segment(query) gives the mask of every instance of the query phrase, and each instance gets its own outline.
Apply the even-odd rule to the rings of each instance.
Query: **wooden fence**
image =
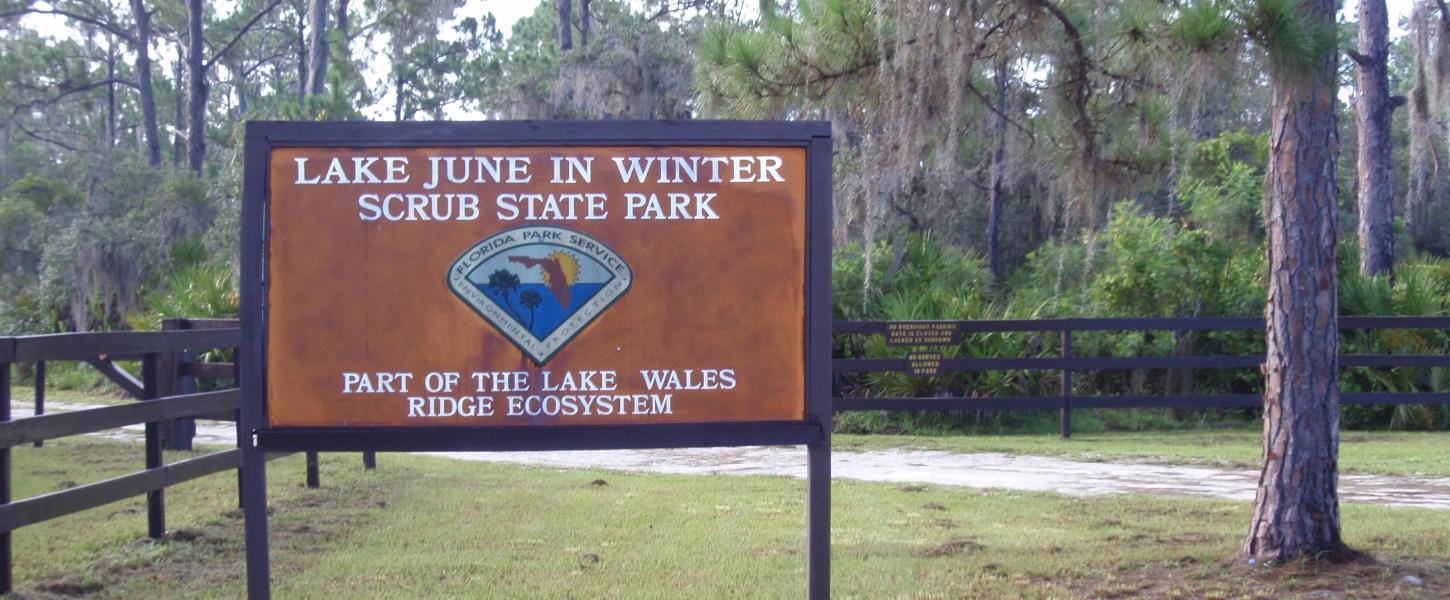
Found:
[[[163,459],[163,440],[169,436],[172,447],[190,449],[194,418],[238,422],[240,393],[234,384],[237,380],[236,363],[196,362],[199,350],[236,348],[241,338],[237,320],[171,319],[163,323],[163,331],[141,332],[69,333],[0,338],[0,594],[11,592],[13,583],[12,532],[17,529],[143,494],[147,497],[148,536],[161,539],[166,533],[165,488],[221,471],[236,470],[240,479],[241,451],[233,448],[167,464]],[[145,424],[144,470],[89,484],[15,501],[11,497],[11,448],[25,444],[40,446],[47,440],[139,424]],[[48,361],[72,361],[88,363],[139,402],[45,414],[46,365]],[[33,363],[35,384],[35,407],[33,416],[12,421],[12,363]],[[227,378],[234,383],[231,388],[197,393],[197,378]],[[307,486],[320,487],[317,453],[307,453]],[[141,376],[137,378],[114,363],[120,360],[140,360]],[[366,453],[365,466],[372,469],[376,465],[373,453]],[[237,429],[237,440],[249,434]]]
[[[155,539],[165,535],[165,487],[235,468],[240,478],[240,450],[230,449],[168,464],[162,458],[164,437],[177,447],[190,447],[188,420],[199,418],[238,421],[240,391],[234,388],[197,393],[196,378],[236,379],[236,363],[196,362],[198,350],[236,348],[241,338],[237,320],[175,319],[164,322],[162,331],[55,334],[0,338],[0,594],[12,589],[11,533],[16,529],[142,494],[147,496],[148,534]],[[1061,338],[1057,357],[948,358],[938,355],[931,365],[934,374],[1004,370],[1057,371],[1061,393],[1050,396],[966,398],[873,397],[834,397],[835,411],[888,410],[946,411],[1047,409],[1060,411],[1062,437],[1070,436],[1072,409],[1107,407],[1259,407],[1260,394],[1174,395],[1075,395],[1072,378],[1075,371],[1149,369],[1257,369],[1263,361],[1262,355],[1216,355],[1107,357],[1075,356],[1072,349],[1073,333],[1096,331],[1206,331],[1263,330],[1262,318],[1133,318],[906,322],[858,321],[834,323],[835,336],[893,335],[893,327],[931,325],[954,341],[965,335],[988,333],[1057,333]],[[11,449],[19,445],[138,424],[145,424],[144,471],[16,501],[11,500]],[[140,402],[45,415],[46,361],[82,361],[88,363]],[[1450,330],[1450,317],[1341,317],[1342,330],[1411,329]],[[11,364],[33,363],[36,388],[34,416],[11,421]],[[1450,367],[1450,355],[1343,355],[1341,367]],[[1343,404],[1450,404],[1448,392],[1343,393]],[[909,358],[836,358],[833,364],[834,373],[921,371]],[[319,486],[316,453],[307,453],[307,485]],[[115,365],[114,361],[140,359],[142,376],[137,378]],[[954,342],[901,343],[918,348],[952,346]],[[365,468],[375,467],[374,454],[364,453]],[[239,440],[250,433],[237,430]]]
[[[1202,331],[1265,330],[1263,318],[1139,318],[892,322],[882,321],[836,321],[833,327],[834,336],[885,335],[891,344],[894,326],[931,324],[940,327],[935,335],[944,339],[984,333],[1043,333],[1060,335],[1060,354],[1054,357],[944,358],[934,361],[939,373],[1009,370],[1057,371],[1060,393],[1050,396],[924,398],[920,397],[833,397],[834,411],[886,410],[891,411],[1036,410],[1060,410],[1060,435],[1065,438],[1071,435],[1071,415],[1074,408],[1170,407],[1175,408],[1255,408],[1261,406],[1261,394],[1163,395],[1075,395],[1073,383],[1073,372],[1087,370],[1182,369],[1259,369],[1264,355],[1220,355],[1093,357],[1073,355],[1073,333],[1104,331]],[[1450,330],[1450,317],[1345,317],[1339,319],[1340,330],[1418,329]],[[1450,355],[1376,355],[1354,354],[1340,356],[1340,367],[1450,367]],[[1450,404],[1450,392],[1346,392],[1341,395],[1341,404]],[[910,358],[836,358],[832,368],[835,374],[885,371],[916,372]],[[925,347],[955,345],[950,343],[900,344],[904,346]]]

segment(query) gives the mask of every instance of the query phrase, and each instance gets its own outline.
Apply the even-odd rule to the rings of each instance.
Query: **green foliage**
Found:
[[[980,259],[934,240],[930,234],[907,234],[894,246],[881,242],[873,254],[872,277],[876,290],[867,300],[864,306],[856,307],[864,284],[864,252],[859,244],[851,244],[837,251],[833,279],[837,318],[944,319],[970,318],[984,311],[991,289],[991,276]]]
[[[1267,135],[1250,135],[1245,132],[1231,132],[1198,143],[1192,151],[1190,167],[1177,186],[1177,194],[1187,206],[1190,224],[1215,239],[1251,244],[1263,240],[1263,220],[1262,216],[1264,173],[1267,163]]]
[[[114,385],[99,372],[85,363],[68,361],[59,361],[46,364],[46,389],[59,390],[94,392],[112,389]]]
[[[1061,316],[1241,316],[1262,314],[1265,304],[1265,261],[1259,235],[1245,230],[1243,220],[1206,220],[1183,223],[1119,203],[1108,226],[1094,239],[1076,243],[1049,242],[1035,250],[1007,287],[995,289],[980,260],[919,233],[878,244],[872,255],[872,289],[863,296],[866,252],[856,243],[838,250],[834,262],[835,318],[852,320],[991,319]],[[1341,308],[1344,314],[1403,315],[1450,315],[1450,261],[1426,259],[1403,260],[1394,279],[1358,277],[1351,243],[1342,259]],[[843,381],[839,393],[860,396],[959,397],[1056,394],[1055,373],[1008,371],[958,374],[937,378],[914,378],[898,373],[867,373]],[[1251,355],[1264,351],[1262,330],[1211,332],[1087,332],[1074,335],[1074,353],[1085,356]],[[1074,386],[1080,394],[1259,393],[1262,377],[1250,370],[1205,369],[1190,371],[1078,371]],[[958,414],[894,412],[840,414],[836,426],[845,432],[1047,432],[1056,427],[1054,414],[975,412]],[[1262,137],[1232,134],[1203,145],[1193,164],[1194,199],[1208,203],[1214,193],[1243,193],[1233,185],[1256,186],[1262,174],[1252,166],[1262,159]],[[1156,429],[1205,426],[1253,416],[1251,411],[1094,410],[1079,413],[1074,428],[1083,431]],[[1450,332],[1381,330],[1345,332],[1342,351],[1349,354],[1443,354],[1450,350]],[[1344,391],[1450,391],[1450,369],[1377,369],[1345,368],[1342,380]],[[1408,406],[1344,406],[1344,425],[1349,428],[1450,429],[1450,409]],[[939,350],[948,358],[1057,356],[1056,337],[1027,334],[979,334],[967,336],[960,345]],[[881,337],[844,336],[836,341],[837,356],[904,357],[908,349],[888,347]]]
[[[1403,261],[1397,265],[1395,277],[1362,277],[1354,266],[1358,258],[1351,253],[1341,267],[1340,297],[1341,313],[1348,315],[1380,315],[1441,316],[1450,315],[1450,262],[1443,260]],[[1439,330],[1391,330],[1347,331],[1341,339],[1341,353],[1348,354],[1444,355],[1450,352],[1450,332]],[[1390,368],[1348,367],[1343,370],[1342,385],[1345,392],[1389,391],[1394,392],[1450,392],[1450,368]],[[1404,405],[1384,406],[1367,405],[1344,407],[1344,426],[1358,428],[1388,428],[1394,430],[1450,430],[1450,407]]]
[[[1170,35],[1182,45],[1194,52],[1203,53],[1219,53],[1236,43],[1240,34],[1240,27],[1227,3],[1217,0],[1195,0],[1182,6],[1170,27]]]
[[[1336,28],[1311,21],[1303,14],[1301,0],[1243,0],[1238,8],[1239,16],[1250,36],[1267,51],[1272,66],[1281,73],[1287,75],[1302,75],[1318,68],[1318,62],[1335,50],[1338,41]]]
[[[236,318],[239,311],[239,295],[236,274],[231,266],[223,264],[211,265],[194,264],[183,268],[167,279],[164,286],[147,295],[142,309],[126,316],[126,321],[134,330],[159,330],[162,320],[169,318]]]
[[[852,75],[865,74],[878,58],[878,21],[873,3],[868,0],[809,0],[800,2],[793,13],[765,17],[756,28],[742,28],[738,24],[722,20],[705,29],[696,48],[697,60],[694,72],[694,88],[699,94],[702,112],[737,118],[765,118],[779,114],[790,105],[820,106],[823,102],[844,108],[860,104],[866,88],[852,81]]]
[[[468,65],[470,76],[465,78],[476,107],[487,113],[508,118],[622,118],[675,119],[693,116],[690,84],[691,60],[690,51],[700,27],[699,19],[690,19],[670,11],[637,10],[633,4],[616,0],[593,0],[591,6],[591,35],[586,45],[582,37],[582,28],[577,22],[573,48],[567,51],[560,49],[558,15],[555,3],[540,3],[533,13],[516,22],[506,41],[499,37],[486,42]],[[582,11],[574,10],[571,18],[582,19]]]
[[[122,315],[134,309],[146,291],[160,282],[174,262],[179,267],[200,262],[205,252],[197,240],[216,216],[210,190],[190,172],[148,167],[135,156],[107,154],[76,159],[23,177],[0,193],[0,228],[7,251],[0,261],[0,289],[6,300],[0,308],[0,330],[31,333],[61,330],[110,329],[122,324]],[[82,181],[87,185],[83,196],[71,185]],[[86,173],[86,179],[74,178],[76,172]]]
[[[1221,311],[1223,307],[1215,306],[1214,292],[1223,288],[1224,270],[1232,253],[1224,244],[1213,243],[1202,231],[1183,229],[1167,219],[1139,213],[1130,203],[1120,203],[1107,230],[1104,265],[1096,275],[1091,298],[1111,313],[1150,316],[1193,316]]]
[[[342,72],[334,71],[329,75],[329,83],[324,94],[308,96],[300,103],[289,101],[282,104],[281,116],[284,120],[327,121],[344,121],[363,120],[364,117],[353,104],[353,99],[349,94],[350,88],[345,85]]]

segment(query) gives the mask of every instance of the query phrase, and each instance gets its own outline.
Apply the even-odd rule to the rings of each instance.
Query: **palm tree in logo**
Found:
[[[535,320],[535,312],[537,308],[542,303],[543,297],[538,291],[530,289],[522,291],[519,297],[521,306],[530,310],[527,328],[532,332]]]
[[[511,293],[521,286],[520,278],[509,270],[503,269],[498,269],[490,274],[486,286],[490,292],[500,297],[504,302],[506,308],[517,318],[522,319],[518,312],[512,305],[510,298]]]

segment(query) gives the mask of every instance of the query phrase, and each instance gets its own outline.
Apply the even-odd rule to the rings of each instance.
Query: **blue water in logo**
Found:
[[[609,282],[589,283],[580,281],[571,286],[571,300],[569,306],[561,306],[547,285],[540,283],[522,283],[519,287],[504,295],[484,284],[475,282],[476,287],[508,312],[520,323],[526,326],[535,337],[542,340],[548,337],[569,317],[596,295]],[[536,300],[538,304],[529,308],[530,300]]]

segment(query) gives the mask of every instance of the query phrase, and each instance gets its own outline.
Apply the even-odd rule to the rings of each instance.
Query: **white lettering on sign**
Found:
[[[716,193],[668,193],[664,202],[657,194],[625,193],[627,209],[625,220],[715,220],[721,217],[710,207],[710,203],[715,197]]]
[[[381,196],[373,193],[363,193],[358,198],[359,218],[364,221],[376,221],[380,219],[391,221],[470,221],[479,219],[479,197],[473,194],[422,194],[416,193],[404,194],[394,193]]]
[[[342,394],[390,394],[401,398],[408,418],[489,417],[568,417],[673,415],[676,400],[687,400],[690,392],[731,390],[737,386],[736,370],[732,368],[705,368],[701,369],[647,369],[639,371],[639,379],[622,384],[618,372],[611,370],[529,371],[432,371],[424,373],[400,372],[343,372],[341,390]],[[422,395],[411,395],[410,387],[421,387]],[[498,401],[493,394],[505,394]]]
[[[323,174],[309,177],[307,173],[308,157],[299,157],[294,159],[298,171],[294,183],[298,185],[326,185],[371,183],[400,184],[409,182],[409,176],[406,171],[409,162],[407,157],[395,156],[380,157],[384,164],[384,177],[380,179],[372,170],[379,157],[352,157],[351,162],[351,169],[345,166],[343,157],[335,157],[330,160]]]
[[[644,221],[667,220],[713,221],[721,218],[714,203],[719,191],[620,192],[618,197],[603,192],[582,190],[558,193],[510,192],[505,187],[535,182],[535,157],[524,155],[455,155],[427,156],[427,166],[418,165],[419,178],[410,171],[414,166],[407,155],[327,157],[319,165],[306,156],[293,158],[296,185],[362,185],[397,186],[421,179],[421,189],[363,190],[357,197],[357,217],[364,222],[478,221],[490,216],[500,222],[523,221],[597,221],[611,218],[611,206],[622,201],[623,209],[616,218]],[[702,156],[676,155],[610,157],[619,182],[627,184],[756,184],[785,182],[783,157],[774,155]],[[547,155],[548,183],[562,185],[596,184],[595,155]],[[496,208],[491,215],[482,209],[480,199],[485,192],[493,196]]]
[[[627,183],[644,183],[653,178],[658,183],[699,183],[703,181],[711,183],[751,183],[784,182],[779,170],[784,162],[779,156],[732,156],[726,157],[668,156],[664,157],[614,157],[613,161],[622,180]]]
[[[609,416],[672,414],[672,394],[625,394],[621,395],[508,395],[508,416]]]
[[[343,394],[408,393],[408,383],[414,378],[412,373],[401,372],[397,373],[393,372],[365,373],[343,372]]]
[[[490,183],[523,184],[533,181],[529,170],[532,160],[526,156],[497,156],[493,157],[477,156],[434,156],[429,158],[431,169],[431,178],[422,188],[429,190],[437,188],[440,183],[446,182],[456,184],[483,184]]]
[[[498,196],[496,202],[498,209],[496,216],[499,221],[528,220],[601,220],[607,216],[605,205],[607,197],[604,193],[587,193],[541,194],[533,193],[519,194],[505,193]]]
[[[736,388],[735,369],[700,369],[698,375],[694,369],[680,370],[642,370],[641,374],[647,388],[651,390],[727,390]]]

